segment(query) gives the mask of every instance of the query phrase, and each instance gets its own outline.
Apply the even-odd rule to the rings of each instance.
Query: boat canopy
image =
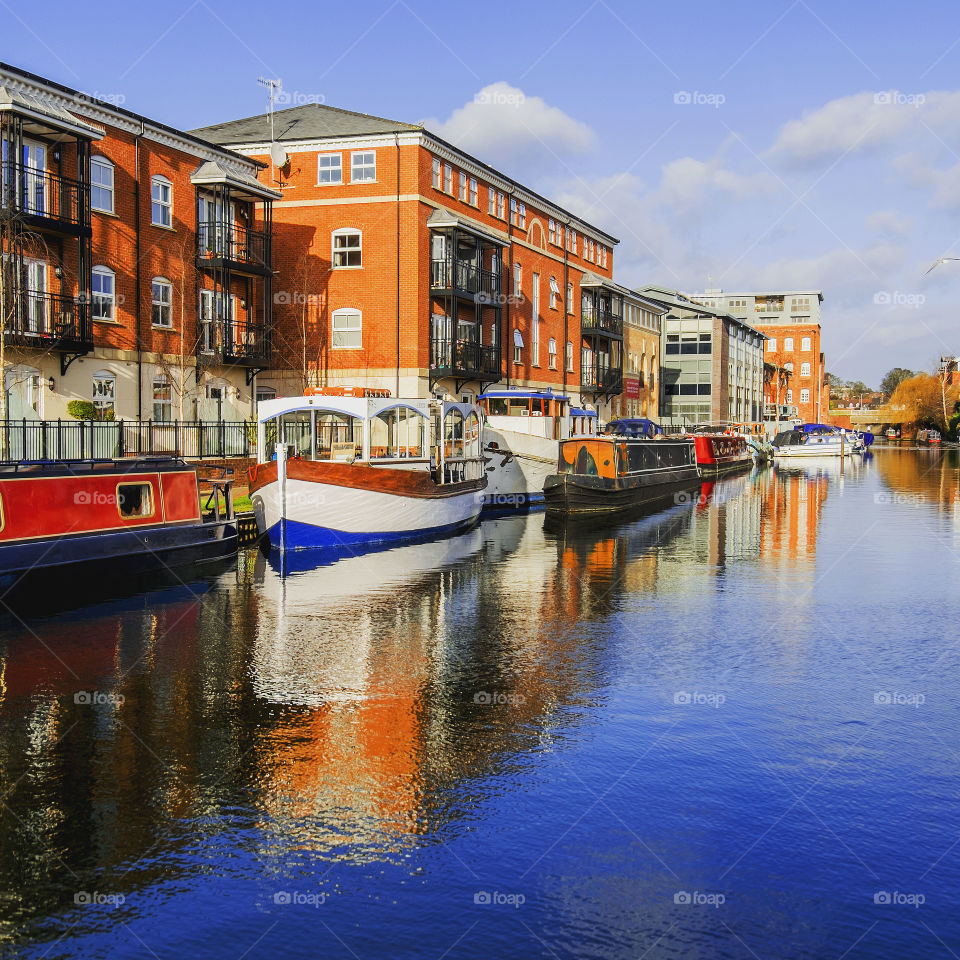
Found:
[[[260,401],[257,410],[258,421],[262,423],[284,414],[300,411],[307,413],[321,410],[346,416],[367,419],[378,416],[388,410],[399,407],[412,409],[425,418],[430,416],[430,401],[423,399],[411,399],[352,397],[329,395],[315,395],[308,397],[287,397]]]
[[[563,402],[569,401],[569,396],[559,394],[555,394],[550,390],[543,391],[527,390],[508,390],[489,390],[477,396],[479,400],[494,398],[539,399],[550,399]]]
[[[597,418],[598,414],[594,411],[590,411],[580,408],[571,408],[570,413],[572,417],[580,417]]]

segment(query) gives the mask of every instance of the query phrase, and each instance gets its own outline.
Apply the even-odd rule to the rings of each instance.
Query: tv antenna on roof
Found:
[[[282,81],[279,77],[275,79],[259,77],[258,81],[261,85],[269,88],[270,92],[269,110],[270,124],[270,136],[271,144],[269,153],[274,166],[280,170],[287,164],[289,157],[284,147],[275,140],[274,119],[274,105],[282,88]],[[283,187],[282,172],[277,182]]]

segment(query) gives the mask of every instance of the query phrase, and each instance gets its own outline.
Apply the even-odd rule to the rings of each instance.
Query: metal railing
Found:
[[[619,368],[610,366],[594,364],[581,365],[581,389],[600,393],[617,392],[622,385],[622,374]]]
[[[482,344],[468,340],[457,340],[432,338],[430,342],[430,369],[467,373],[477,373],[492,376],[497,380],[501,376],[500,349],[496,346]]]
[[[6,212],[38,217],[82,227],[90,225],[90,190],[88,185],[81,185],[79,181],[49,171],[36,169],[25,164],[8,160],[0,164],[0,207]]]
[[[198,257],[202,260],[222,259],[237,263],[267,268],[271,267],[271,250],[270,239],[266,231],[260,231],[230,222],[217,222],[205,221],[198,224],[197,241]]]
[[[21,290],[14,292],[11,316],[6,324],[4,334],[9,339],[16,339],[22,343],[59,341],[92,342],[92,332],[90,328],[88,304],[80,298],[68,297],[44,291]]]
[[[222,343],[222,355],[225,361],[241,363],[255,363],[268,361],[270,353],[270,347],[266,324],[246,321],[237,321],[223,320],[221,329]]]
[[[244,421],[116,421],[22,420],[0,420],[0,459],[6,462],[26,460],[49,460],[118,459],[135,456],[164,455],[193,459],[243,457],[254,456],[256,447],[256,424]]]
[[[623,336],[623,318],[607,310],[599,309],[588,309],[582,311],[581,322],[582,329],[589,332],[596,331],[618,336]]]
[[[431,289],[455,289],[475,294],[483,294],[489,297],[498,297],[501,293],[501,276],[499,272],[482,268],[470,261],[455,258],[431,259]]]

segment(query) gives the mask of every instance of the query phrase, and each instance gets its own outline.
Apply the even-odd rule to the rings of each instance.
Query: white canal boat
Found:
[[[772,442],[775,460],[812,457],[839,456],[864,453],[865,443],[861,435],[822,425],[815,425],[815,427],[802,428],[780,432]]]

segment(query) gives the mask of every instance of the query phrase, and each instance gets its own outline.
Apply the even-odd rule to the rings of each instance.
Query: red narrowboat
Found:
[[[752,453],[743,436],[716,433],[699,433],[694,436],[697,463],[701,473],[705,476],[715,476],[726,473],[750,468],[753,464]]]
[[[202,516],[197,469],[175,458],[148,458],[126,461],[49,461],[0,464],[0,589],[30,594],[51,588],[51,576],[107,583],[177,566],[229,558],[237,552],[237,531],[230,515],[229,496],[223,518],[218,507],[215,520]]]

